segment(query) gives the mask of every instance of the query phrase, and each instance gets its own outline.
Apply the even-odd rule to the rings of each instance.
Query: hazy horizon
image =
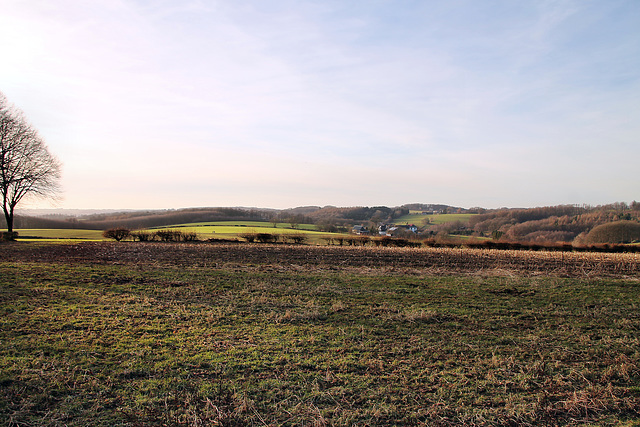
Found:
[[[427,206],[447,206],[456,209],[463,209],[467,210],[480,209],[485,209],[489,210],[498,209],[525,209],[549,207],[552,205],[544,206],[503,206],[496,208],[487,208],[483,206],[460,206],[450,205],[443,203],[425,203],[415,202],[413,203],[405,203],[398,205],[379,204],[375,205],[322,205],[308,205],[294,206],[283,208],[276,208],[261,206],[198,206],[163,208],[139,208],[135,209],[129,208],[27,208],[17,208],[15,212],[19,215],[48,215],[60,213],[79,216],[104,213],[159,211],[173,211],[207,209],[228,209],[263,210],[267,211],[272,210],[278,211],[285,210],[293,210],[303,208],[341,208],[378,207],[397,208],[405,206],[419,204]],[[610,204],[591,205],[581,204],[566,204],[564,205],[587,206],[596,208],[599,206],[605,206]],[[614,203],[631,203],[624,201],[613,202]]]
[[[62,0],[54,2],[0,0],[0,48],[0,91],[25,114],[63,164],[62,199],[55,205],[42,201],[21,204],[18,208],[109,209],[174,209],[197,206],[250,206],[281,209],[302,206],[397,206],[409,203],[438,203],[469,208],[528,207],[573,204],[599,205],[638,200],[637,161],[640,157],[640,2],[630,0],[490,1],[457,0],[450,2],[426,1],[232,1]]]

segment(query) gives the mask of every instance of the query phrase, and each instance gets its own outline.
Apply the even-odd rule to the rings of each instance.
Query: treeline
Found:
[[[139,211],[88,215],[63,219],[57,219],[22,216],[16,216],[14,223],[14,228],[32,229],[46,228],[104,230],[119,227],[125,227],[131,229],[138,229],[196,222],[227,221],[237,220],[246,221],[266,221],[270,216],[269,210],[265,210],[234,208],[193,208],[189,209],[152,211]],[[0,228],[6,227],[6,222],[2,219],[0,223]]]
[[[20,215],[16,215],[14,218],[14,229],[68,229],[81,228],[75,226],[73,222],[66,219],[55,219],[35,217]],[[6,228],[6,221],[4,217],[0,217],[0,228]],[[98,230],[100,228],[89,228]]]
[[[527,242],[535,244],[546,244],[552,242],[570,243],[576,246],[605,243],[627,243],[640,241],[640,203],[634,201],[629,204],[623,202],[599,206],[577,205],[565,205],[520,209],[507,209],[487,210],[479,208],[465,209],[442,205],[410,204],[397,207],[376,206],[372,207],[358,206],[353,207],[317,206],[308,206],[282,210],[250,208],[195,208],[174,210],[136,211],[97,214],[66,218],[43,218],[16,216],[15,227],[24,229],[53,228],[106,230],[118,227],[125,227],[133,230],[187,223],[219,221],[259,221],[283,223],[290,223],[294,229],[298,224],[317,224],[319,231],[348,233],[354,224],[363,224],[372,227],[385,223],[393,223],[395,219],[408,214],[411,210],[434,211],[449,213],[478,213],[470,218],[468,223],[456,222],[425,226],[413,237],[446,239],[451,234],[490,238],[495,241],[508,242]],[[0,228],[5,227],[4,220],[0,218]]]
[[[390,208],[385,206],[369,207],[334,207],[328,206],[309,214],[310,219],[318,226],[319,230],[329,232],[345,232],[349,230],[351,226],[357,223],[378,222],[382,223],[391,221],[393,219],[409,213],[409,209],[401,207],[395,208]]]
[[[322,232],[348,232],[354,224],[365,223],[385,223],[407,214],[414,209],[460,212],[462,208],[455,208],[445,205],[433,205],[413,204],[393,208],[384,206],[367,207],[361,206],[350,207],[320,206],[308,206],[282,210],[253,208],[196,208],[169,210],[113,212],[70,217],[55,216],[43,217],[16,216],[14,228],[31,229],[46,228],[69,229],[83,229],[104,230],[119,227],[137,229],[166,226],[185,223],[220,221],[259,221],[297,224],[316,224]],[[0,220],[0,228],[5,227],[4,220]]]
[[[187,209],[160,211],[136,212],[129,212],[118,215],[108,214],[86,216],[81,218],[82,223],[90,224],[99,229],[106,229],[121,226],[133,229],[156,227],[186,223],[241,220],[244,221],[265,220],[265,216],[264,212],[252,209],[230,208],[192,208]]]
[[[605,243],[629,243],[640,240],[640,203],[634,201],[630,204],[621,203],[599,206],[588,206],[564,205],[524,209],[502,209],[488,212],[471,217],[467,229],[477,236],[491,237],[495,240],[522,242],[571,242],[577,245]]]

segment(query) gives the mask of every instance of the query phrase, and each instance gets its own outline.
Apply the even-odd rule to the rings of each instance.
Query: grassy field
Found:
[[[168,227],[154,227],[150,229],[178,228],[209,227],[236,227],[263,228],[267,228],[271,229],[276,228],[279,230],[293,229],[289,223],[277,223],[275,228],[271,222],[257,221],[218,221],[216,222],[204,222],[172,225]],[[300,224],[296,226],[296,230],[317,231],[317,226],[313,224]]]
[[[222,221],[220,222],[209,222],[185,224],[179,224],[166,227],[153,227],[150,231],[175,229],[184,232],[195,232],[200,240],[204,240],[213,238],[226,239],[237,239],[241,234],[254,232],[278,234],[308,234],[309,243],[322,244],[321,238],[328,234],[316,231],[316,226],[312,224],[300,224],[294,229],[287,223],[278,223],[275,228],[271,222],[245,221]],[[42,240],[85,240],[100,241],[105,240],[102,235],[102,231],[98,230],[54,229],[15,229],[19,234],[19,240],[23,241],[35,238]]]
[[[470,217],[476,214],[436,214],[432,215],[414,214],[408,214],[410,215],[405,215],[394,220],[394,224],[414,224],[421,227],[424,223],[424,219],[428,218],[431,224],[442,224],[447,222],[451,222],[460,221],[463,223],[468,223]]]
[[[272,223],[268,222],[246,221],[242,222],[230,221],[224,221],[222,222],[210,222],[183,224],[175,225],[168,227],[157,227],[150,230],[176,230],[187,233],[197,233],[198,239],[203,240],[215,238],[220,239],[241,239],[243,234],[267,233],[276,235],[297,234],[303,234],[308,238],[307,242],[313,244],[319,244],[323,243],[322,238],[330,234],[325,232],[320,232],[316,230],[316,226],[312,224],[301,224],[292,229],[289,223],[278,223],[275,228]]]
[[[7,425],[69,426],[254,425],[640,425],[640,288],[635,255],[601,255],[601,261],[562,258],[563,271],[550,268],[541,259],[557,256],[539,253],[536,265],[520,263],[521,254],[474,251],[295,247],[279,245],[238,245],[111,243],[52,246],[8,242],[0,246],[0,416]],[[612,266],[604,276],[595,274],[600,264]],[[535,268],[549,268],[545,275]]]

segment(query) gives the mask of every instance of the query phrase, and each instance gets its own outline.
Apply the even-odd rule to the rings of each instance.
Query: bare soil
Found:
[[[495,250],[460,248],[390,248],[228,243],[176,243],[92,242],[72,244],[0,243],[0,262],[82,263],[108,265],[158,265],[192,267],[233,267],[242,269],[273,268],[280,270],[347,270],[354,269],[360,272],[415,274],[458,274],[481,273],[497,275],[580,277],[617,277],[640,278],[640,253],[607,253]]]

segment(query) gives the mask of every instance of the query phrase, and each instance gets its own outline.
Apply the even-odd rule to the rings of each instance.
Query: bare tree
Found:
[[[302,222],[303,218],[301,215],[291,215],[287,220],[287,221],[293,229],[297,228],[300,224]]]
[[[54,196],[59,191],[60,169],[60,163],[48,150],[45,143],[34,128],[29,124],[20,110],[8,103],[5,96],[0,91],[0,194],[9,237],[13,232],[14,211],[17,204],[27,196],[48,197]]]
[[[128,237],[132,234],[130,230],[126,228],[122,227],[117,227],[115,228],[109,229],[104,231],[103,233],[103,237],[107,238],[111,238],[119,242],[120,241],[127,238]]]

